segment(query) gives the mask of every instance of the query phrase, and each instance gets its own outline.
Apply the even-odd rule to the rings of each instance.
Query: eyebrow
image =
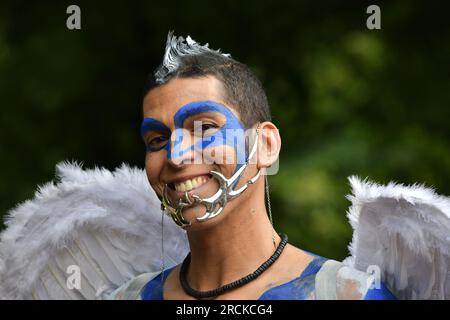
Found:
[[[166,132],[170,132],[170,129],[160,121],[152,118],[144,118],[141,125],[141,136],[143,137],[147,132],[151,131]]]
[[[176,112],[174,116],[174,120],[175,128],[182,128],[185,120],[189,117],[202,113],[215,112],[220,113],[225,116],[226,119],[233,118],[243,127],[243,124],[236,117],[231,111],[228,107],[220,103],[213,101],[208,100],[204,101],[197,101],[189,103],[183,106]],[[163,131],[170,132],[171,130],[165,124],[160,121],[153,118],[144,118],[141,127],[141,134],[142,136],[149,131]]]
[[[189,103],[180,108],[174,115],[174,122],[176,127],[182,127],[185,119],[189,117],[200,113],[213,112],[218,112],[224,114],[226,118],[235,117],[235,115],[231,112],[229,108],[222,104],[212,101],[208,100],[206,101],[198,101]]]

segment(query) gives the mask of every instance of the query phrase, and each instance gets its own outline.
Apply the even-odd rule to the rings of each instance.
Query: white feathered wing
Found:
[[[379,266],[381,273],[381,278],[398,299],[450,299],[450,198],[437,195],[433,190],[418,185],[408,186],[399,185],[392,182],[385,186],[361,180],[352,175],[349,179],[352,189],[352,195],[347,196],[352,204],[347,214],[354,231],[352,241],[349,247],[351,256],[343,262],[362,271],[366,271],[369,266]]]
[[[7,227],[0,237],[0,299],[91,299],[102,298],[130,279],[142,273],[159,271],[161,267],[161,227],[162,215],[159,201],[149,184],[144,171],[124,165],[112,172],[105,169],[83,170],[76,164],[62,163],[57,166],[57,174],[60,180],[57,184],[49,183],[39,189],[33,200],[27,201],[10,212],[6,222]],[[188,251],[188,244],[185,232],[175,225],[171,219],[164,218],[164,262],[166,267],[180,263]],[[76,270],[67,268],[72,265],[78,266],[81,273],[80,289],[74,288],[67,284],[69,277],[76,274]]]

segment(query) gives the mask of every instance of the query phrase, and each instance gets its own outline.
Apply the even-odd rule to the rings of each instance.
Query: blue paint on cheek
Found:
[[[175,159],[179,157],[189,151],[193,150],[193,146],[192,145],[189,147],[183,150],[182,149],[183,136],[185,133],[182,128],[178,128],[174,131],[175,136],[173,144],[173,150],[168,149],[168,159]]]

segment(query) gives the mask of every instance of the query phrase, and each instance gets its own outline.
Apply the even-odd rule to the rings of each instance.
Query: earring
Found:
[[[265,175],[265,185],[266,201],[267,209],[269,217],[272,227],[272,238],[275,249],[276,247],[275,238],[275,234],[274,229],[272,215],[270,198],[269,185],[267,175]]]
[[[164,223],[165,209],[162,203],[161,206],[161,276],[161,286],[164,282],[164,270],[165,266],[164,255]]]

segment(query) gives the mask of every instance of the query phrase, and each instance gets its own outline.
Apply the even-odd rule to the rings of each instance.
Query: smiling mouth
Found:
[[[188,192],[193,190],[205,184],[212,177],[211,174],[204,174],[206,175],[201,175],[182,180],[183,181],[179,181],[173,182],[168,184],[168,187],[174,191],[181,192]]]

